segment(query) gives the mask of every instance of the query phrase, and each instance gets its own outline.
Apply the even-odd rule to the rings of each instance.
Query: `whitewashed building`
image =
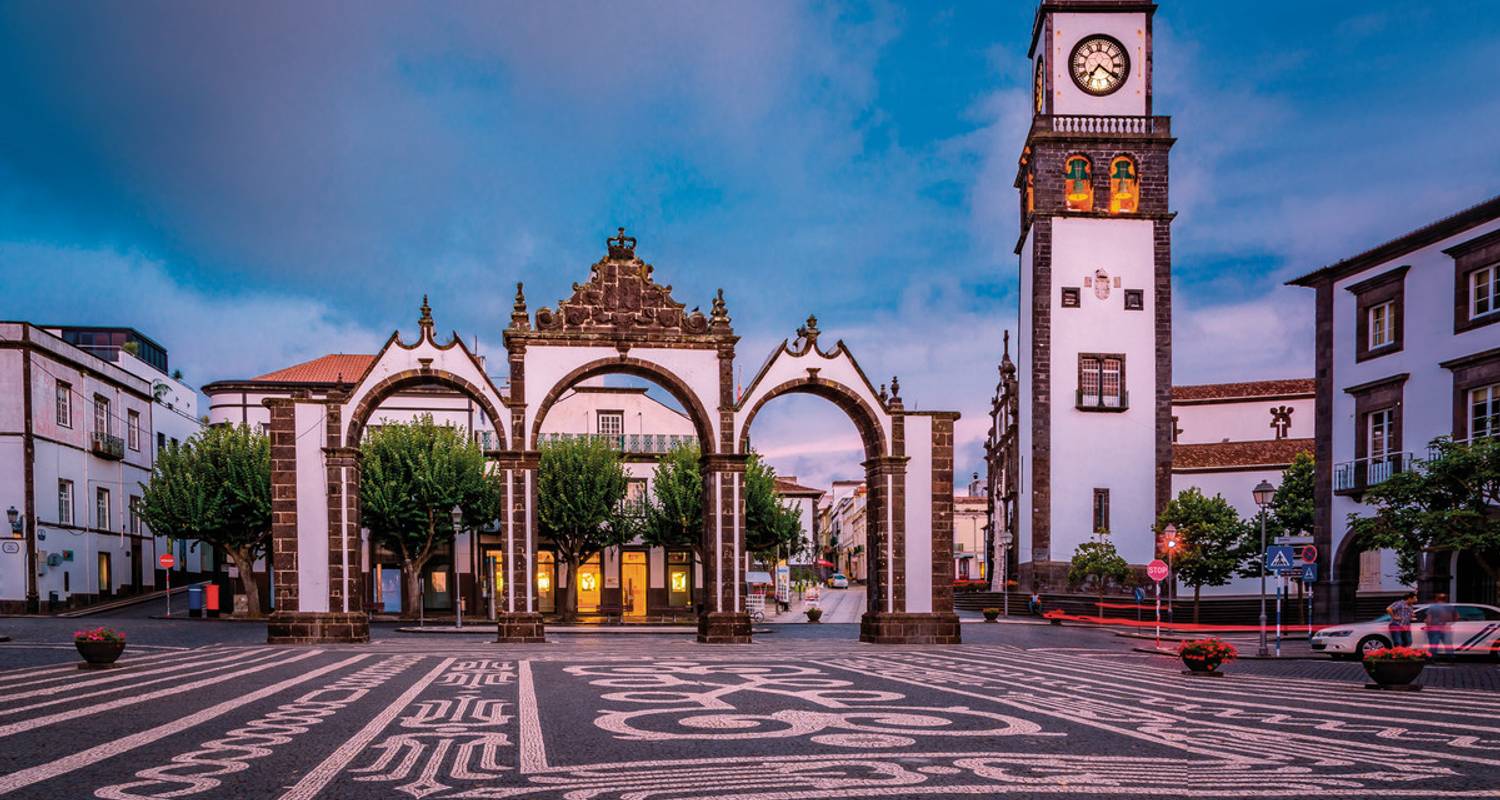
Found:
[[[1321,549],[1334,557],[1325,613],[1333,619],[1349,615],[1359,593],[1401,589],[1392,553],[1362,553],[1352,546],[1345,519],[1369,511],[1361,501],[1367,488],[1420,464],[1432,439],[1445,436],[1461,441],[1500,433],[1500,309],[1500,200],[1499,196],[1290,282],[1316,290],[1316,453],[1318,467],[1316,540]],[[1472,551],[1426,554],[1422,565],[1421,588],[1425,596],[1442,590],[1459,600],[1494,603],[1499,565]]]
[[[24,322],[2,322],[0,328],[0,493],[0,503],[7,511],[7,538],[0,539],[0,608],[10,612],[45,611],[149,590],[160,583],[156,562],[164,544],[154,540],[135,510],[154,463],[158,431],[180,437],[197,426],[192,389],[169,375],[166,349],[131,328],[39,326]],[[189,567],[197,577],[203,566],[196,560]]]

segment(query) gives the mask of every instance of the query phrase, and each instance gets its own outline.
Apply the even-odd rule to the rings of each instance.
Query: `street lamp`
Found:
[[[1175,597],[1175,575],[1173,567],[1173,557],[1178,544],[1178,530],[1175,524],[1169,523],[1163,530],[1167,552],[1169,572],[1169,618],[1175,622],[1172,602]]]
[[[18,509],[12,505],[6,510],[6,515],[12,531],[13,535],[19,537],[22,531],[22,525]]]
[[[456,548],[459,532],[463,519],[463,512],[460,506],[456,504],[451,511],[454,535],[453,556],[450,560],[454,567],[456,595],[455,605],[456,613],[456,626],[461,629],[462,625],[463,597],[461,575],[458,569],[458,562]]]
[[[1268,656],[1266,596],[1266,552],[1267,548],[1266,537],[1266,518],[1267,510],[1274,497],[1275,487],[1265,480],[1261,480],[1252,490],[1254,500],[1260,510],[1261,541],[1260,546],[1260,586],[1259,641],[1258,656],[1263,657]]]

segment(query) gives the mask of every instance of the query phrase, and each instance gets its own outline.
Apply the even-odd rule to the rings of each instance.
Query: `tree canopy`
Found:
[[[236,563],[251,615],[261,614],[258,589],[253,578],[253,562],[267,551],[270,539],[271,519],[270,450],[268,437],[246,426],[209,426],[183,444],[172,443],[159,451],[149,482],[142,485],[139,515],[155,535],[178,539],[193,539],[223,550]]]
[[[1374,507],[1374,515],[1351,514],[1347,520],[1361,550],[1388,548],[1396,551],[1399,574],[1403,582],[1415,582],[1419,576],[1421,552],[1450,550],[1500,553],[1500,439],[1479,439],[1467,444],[1442,438],[1432,442],[1431,457],[1415,469],[1396,473],[1365,491],[1364,502]]]
[[[1118,552],[1106,531],[1098,531],[1092,540],[1080,544],[1073,554],[1067,576],[1068,582],[1074,586],[1092,585],[1097,595],[1102,596],[1111,584],[1123,585],[1131,574],[1130,565]]]
[[[744,480],[745,490],[745,509],[744,532],[746,550],[763,558],[773,558],[778,554],[788,558],[798,554],[806,546],[800,515],[795,508],[784,504],[776,490],[774,469],[753,452],[748,458]]]
[[[1294,535],[1311,532],[1314,526],[1315,514],[1314,488],[1316,483],[1315,463],[1312,454],[1301,450],[1285,470],[1268,511],[1268,532],[1272,535]]]
[[[625,544],[634,537],[638,523],[630,509],[625,508],[628,481],[619,453],[600,437],[579,437],[547,442],[542,445],[537,476],[537,518],[541,532],[552,540],[559,560],[568,566],[569,581],[559,587],[565,616],[571,617],[576,611],[576,592],[571,590],[576,581],[577,567],[608,547]]]
[[[701,557],[704,509],[704,490],[700,449],[696,441],[675,444],[658,462],[653,477],[651,498],[645,510],[641,537],[647,545],[671,548],[691,548]]]
[[[1220,586],[1228,583],[1241,563],[1251,552],[1248,536],[1249,528],[1232,505],[1221,496],[1206,497],[1196,486],[1182,491],[1166,505],[1158,520],[1157,531],[1164,530],[1168,524],[1176,526],[1179,545],[1173,560],[1173,577],[1194,589],[1194,622],[1198,618],[1201,589],[1205,586]]]

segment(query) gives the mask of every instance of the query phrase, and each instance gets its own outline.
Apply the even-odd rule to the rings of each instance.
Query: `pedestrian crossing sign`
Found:
[[[1272,546],[1267,549],[1266,556],[1267,569],[1273,572],[1280,573],[1284,571],[1290,571],[1294,566],[1295,558],[1293,546]],[[1302,566],[1299,564],[1295,564],[1295,566]]]

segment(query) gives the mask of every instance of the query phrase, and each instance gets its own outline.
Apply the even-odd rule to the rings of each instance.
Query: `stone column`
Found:
[[[534,524],[534,484],[538,455],[534,452],[512,451],[501,456],[499,461],[502,477],[502,538],[505,543],[504,552],[505,593],[497,613],[497,643],[537,643],[546,641],[542,616],[537,610],[534,589],[537,535]]]
[[[751,641],[750,617],[744,610],[744,475],[747,458],[744,454],[704,456],[705,493],[704,522],[705,583],[707,604],[699,616],[698,641],[706,643],[747,643]]]
[[[269,644],[312,644],[368,641],[368,617],[363,610],[359,566],[358,453],[342,447],[340,397],[314,401],[304,392],[265,401],[271,412],[272,500],[272,560],[276,607],[266,626]]]

